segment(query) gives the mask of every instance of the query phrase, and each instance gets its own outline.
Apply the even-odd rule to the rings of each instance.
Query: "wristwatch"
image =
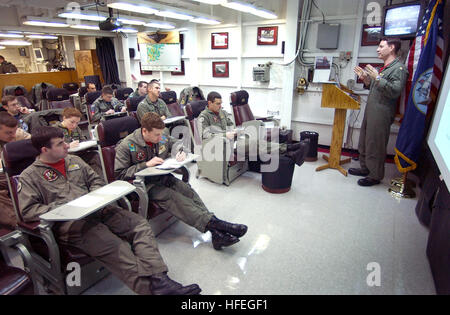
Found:
[[[378,82],[379,80],[380,82],[381,77],[382,76],[378,75],[375,80]]]

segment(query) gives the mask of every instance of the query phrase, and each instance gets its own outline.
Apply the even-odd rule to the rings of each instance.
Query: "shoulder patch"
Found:
[[[146,157],[146,155],[144,151],[139,151],[138,153],[137,151],[136,157],[137,161],[141,162],[144,161],[145,161]]]
[[[137,151],[136,147],[134,143],[129,143],[129,146],[130,152],[136,152]]]

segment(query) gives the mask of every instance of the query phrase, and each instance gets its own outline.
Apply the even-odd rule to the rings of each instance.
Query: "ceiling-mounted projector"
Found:
[[[105,31],[112,31],[117,29],[121,27],[122,26],[120,22],[118,22],[116,18],[109,17],[104,21],[100,22],[99,25],[100,30]]]

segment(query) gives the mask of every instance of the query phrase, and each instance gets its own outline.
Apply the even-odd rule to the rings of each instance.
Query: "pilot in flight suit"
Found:
[[[149,199],[155,201],[164,209],[182,221],[203,233],[211,230],[213,246],[218,250],[225,246],[229,246],[236,243],[247,231],[247,225],[233,224],[217,219],[207,208],[197,193],[186,183],[169,174],[169,175],[148,177],[146,183],[148,190]],[[170,156],[175,143],[173,139],[166,136],[162,136],[165,126],[159,115],[155,113],[146,113],[141,122],[142,127],[127,137],[116,147],[115,168],[115,175],[117,179],[126,180],[134,179],[134,174],[148,167],[157,165]]]
[[[53,226],[53,230],[58,240],[79,248],[92,257],[96,258],[108,269],[134,291],[140,294],[197,294],[202,290],[195,284],[185,287],[167,277],[167,267],[160,255],[152,230],[147,221],[136,214],[115,206],[111,205],[81,220],[57,223]],[[45,126],[33,129],[32,140],[33,146],[41,152],[37,160],[20,174],[18,193],[21,215],[26,222],[37,221],[41,215],[61,205],[71,201],[103,186],[103,181],[80,157],[67,155],[68,144],[64,142],[62,132],[59,128]]]

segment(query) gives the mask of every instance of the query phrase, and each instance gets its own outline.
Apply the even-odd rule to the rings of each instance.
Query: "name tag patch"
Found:
[[[48,169],[43,174],[44,179],[50,182],[56,181],[58,179],[58,175],[54,170]]]
[[[79,170],[80,168],[81,167],[77,164],[71,164],[73,165],[69,165],[68,169],[69,173],[71,171]]]

